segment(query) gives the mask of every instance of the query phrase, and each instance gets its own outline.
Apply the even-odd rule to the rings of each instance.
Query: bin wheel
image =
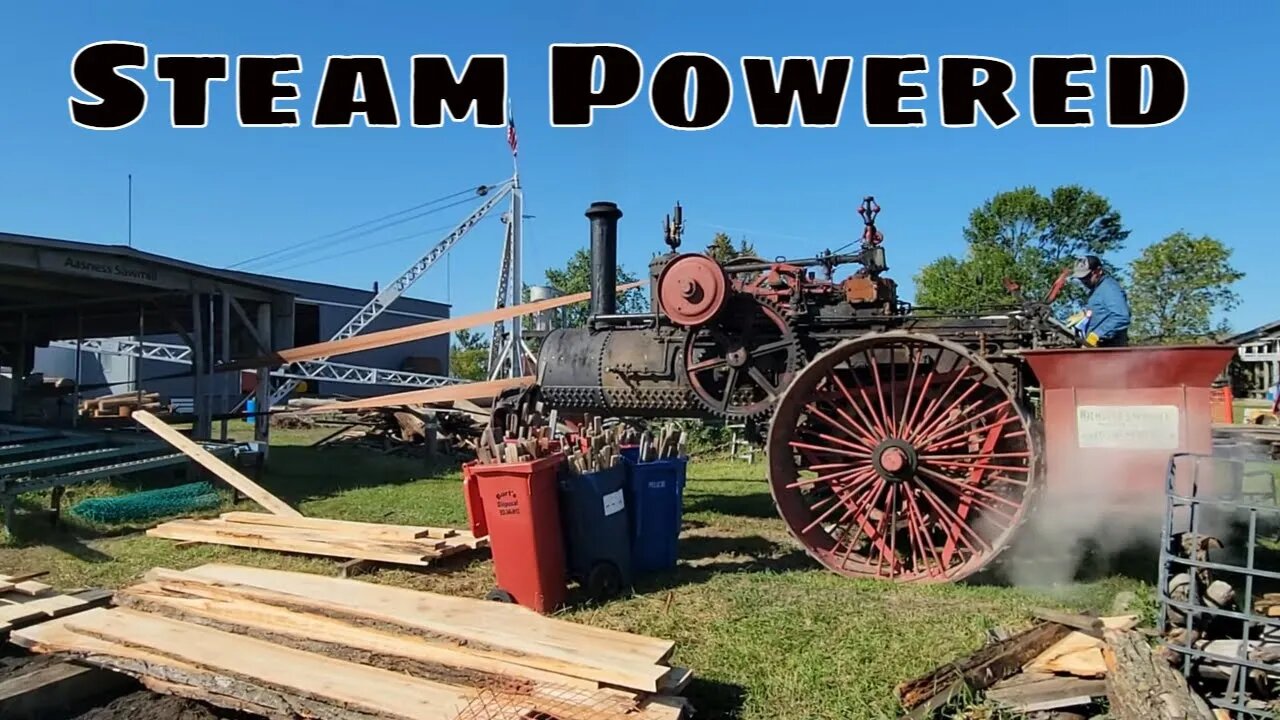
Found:
[[[585,582],[587,594],[594,600],[601,601],[615,597],[620,594],[622,587],[622,574],[614,563],[606,561],[594,563],[589,572]]]
[[[514,597],[508,592],[500,588],[494,588],[487,593],[486,600],[504,603],[515,603]]]

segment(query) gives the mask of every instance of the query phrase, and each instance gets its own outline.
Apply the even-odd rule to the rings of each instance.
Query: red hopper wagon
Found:
[[[641,418],[696,418],[746,423],[766,444],[771,497],[792,534],[821,565],[841,575],[907,582],[957,581],[987,566],[1010,545],[1018,529],[1051,490],[1066,492],[1099,462],[1119,471],[1123,500],[1159,511],[1167,458],[1177,451],[1207,452],[1210,447],[1210,385],[1228,363],[1234,349],[1216,346],[1104,349],[1083,348],[1074,331],[1056,319],[1050,308],[1067,279],[1064,273],[1044,300],[1026,299],[1010,284],[1011,306],[967,315],[913,306],[899,299],[875,221],[880,209],[870,197],[860,207],[864,228],[857,252],[791,260],[740,258],[722,264],[703,254],[679,252],[683,222],[680,206],[666,224],[667,253],[650,262],[651,311],[639,314],[616,313],[616,249],[619,209],[612,203],[595,203],[586,213],[591,225],[592,297],[587,326],[551,330],[541,336],[535,384],[507,402],[540,401],[563,416],[579,413]],[[848,263],[859,269],[838,280],[835,269]]]

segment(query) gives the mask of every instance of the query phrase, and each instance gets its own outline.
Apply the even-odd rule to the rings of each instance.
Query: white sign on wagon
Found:
[[[1171,405],[1109,406],[1077,406],[1078,443],[1080,448],[1102,448],[1144,450],[1173,450],[1178,448],[1180,420],[1178,407]]]

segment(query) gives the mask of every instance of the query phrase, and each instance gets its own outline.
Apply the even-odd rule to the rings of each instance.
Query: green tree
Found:
[[[588,250],[583,248],[576,251],[562,267],[546,269],[545,276],[547,284],[566,295],[589,291],[591,258]],[[623,314],[642,313],[648,308],[641,287],[618,294],[617,312]],[[565,327],[578,327],[584,325],[589,314],[589,305],[586,301],[565,307],[563,315]],[[619,285],[636,281],[638,277],[626,271],[619,263],[616,280]]]
[[[922,268],[915,278],[917,291],[916,304],[951,311],[975,311],[1012,304],[1012,299],[1003,283],[1006,278],[1020,284],[1027,297],[1044,297],[1060,272],[1080,254],[1102,255],[1122,249],[1130,231],[1124,228],[1119,214],[1105,197],[1077,185],[1056,186],[1046,197],[1030,185],[997,194],[971,213],[963,235],[968,249],[963,257],[945,256]],[[1080,288],[1068,284],[1064,297],[1077,301],[1083,296]]]
[[[476,381],[487,379],[488,349],[488,341],[480,332],[466,329],[459,329],[454,335],[454,341],[450,349],[450,372],[453,377]]]
[[[706,254],[721,263],[740,257],[756,255],[755,247],[744,238],[739,242],[739,246],[735,248],[732,241],[727,234],[718,231],[706,249]]]
[[[1245,275],[1230,265],[1231,250],[1220,241],[1209,236],[1194,237],[1181,230],[1145,248],[1130,266],[1131,282],[1129,296],[1133,318],[1131,334],[1136,341],[1151,344],[1172,344],[1203,341],[1223,329],[1225,325],[1213,326],[1213,315],[1228,312],[1238,306],[1239,298],[1231,286]]]

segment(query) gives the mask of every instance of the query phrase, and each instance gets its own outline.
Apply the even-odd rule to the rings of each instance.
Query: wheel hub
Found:
[[[918,457],[914,447],[905,441],[895,438],[883,440],[872,453],[873,466],[880,476],[891,482],[901,482],[910,478],[915,474],[918,463]]]
[[[741,347],[729,352],[726,357],[726,361],[731,367],[740,368],[747,364],[749,357],[749,353],[745,347]]]

